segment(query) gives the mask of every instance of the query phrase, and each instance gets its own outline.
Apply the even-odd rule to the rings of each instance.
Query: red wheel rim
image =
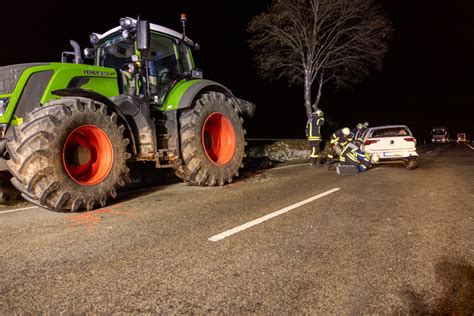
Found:
[[[76,182],[83,185],[94,185],[99,183],[107,177],[112,167],[113,161],[113,147],[109,138],[103,130],[94,126],[87,125],[79,127],[72,131],[68,136],[62,150],[62,157],[64,166],[69,176]]]
[[[209,115],[204,123],[202,131],[202,142],[204,150],[208,158],[214,163],[218,165],[224,165],[231,161],[236,151],[236,140],[235,131],[230,120],[226,116],[221,113],[216,112]]]

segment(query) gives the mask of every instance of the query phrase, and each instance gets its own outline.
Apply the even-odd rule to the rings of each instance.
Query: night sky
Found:
[[[179,15],[183,12],[188,14],[188,36],[202,46],[196,57],[199,68],[203,69],[205,77],[228,86],[237,96],[254,102],[257,106],[256,117],[247,124],[248,137],[287,138],[304,138],[304,126],[306,122],[302,87],[288,88],[285,81],[265,81],[259,78],[247,42],[249,35],[246,30],[249,20],[268,6],[271,0],[249,1],[213,1],[209,0],[129,2],[127,6],[111,2],[70,2],[51,0],[28,4],[14,0],[2,5],[3,44],[0,53],[0,65],[44,61],[59,61],[61,51],[70,50],[68,40],[73,39],[79,42],[82,48],[90,46],[89,35],[93,32],[102,33],[118,25],[119,17],[140,15],[144,19],[180,31]],[[418,139],[428,138],[431,126],[448,125],[452,134],[462,131],[467,132],[470,139],[474,138],[474,100],[472,84],[474,49],[474,3],[470,0],[433,1],[407,0],[382,0],[382,5],[396,32],[391,40],[383,69],[349,91],[336,91],[328,86],[324,92],[321,107],[332,124],[325,126],[325,134],[345,125],[352,127],[358,122],[369,121],[371,125],[406,124],[411,127]]]

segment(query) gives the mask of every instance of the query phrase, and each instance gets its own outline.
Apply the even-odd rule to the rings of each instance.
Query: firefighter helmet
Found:
[[[349,128],[348,127],[344,127],[342,130],[342,132],[345,136],[349,136],[351,132]]]
[[[314,112],[314,113],[319,116],[324,116],[324,114],[322,110],[319,109]]]
[[[370,127],[369,126],[369,122],[365,121],[367,122],[364,122],[363,126],[366,128]]]
[[[361,129],[365,126],[361,123],[358,123],[357,125],[357,129]]]

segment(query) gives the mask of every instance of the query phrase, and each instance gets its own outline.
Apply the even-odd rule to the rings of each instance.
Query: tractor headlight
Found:
[[[8,105],[10,98],[0,98],[0,116],[3,116],[8,106]]]
[[[129,38],[130,35],[128,30],[123,30],[122,35],[123,38],[125,39]]]
[[[90,38],[90,41],[92,45],[94,45],[99,41],[99,37],[96,33],[92,33],[89,38]]]
[[[128,29],[132,27],[133,25],[133,23],[132,19],[128,18],[121,18],[120,21],[120,25],[122,29]]]

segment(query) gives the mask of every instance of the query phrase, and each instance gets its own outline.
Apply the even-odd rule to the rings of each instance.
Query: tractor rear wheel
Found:
[[[179,119],[180,127],[180,139],[183,165],[177,168],[176,174],[189,184],[207,186],[222,185],[232,182],[234,177],[239,175],[238,171],[242,164],[245,144],[244,137],[243,120],[240,116],[240,110],[232,100],[221,93],[209,92],[201,95],[194,103],[192,107],[182,112]]]
[[[14,129],[14,139],[6,145],[11,159],[6,163],[13,176],[12,183],[21,192],[24,198],[37,205],[56,211],[86,209],[91,211],[97,203],[105,207],[108,197],[116,197],[118,188],[124,186],[128,180],[128,169],[124,163],[129,156],[126,149],[129,141],[124,135],[125,127],[117,121],[117,114],[108,110],[104,104],[86,98],[65,98],[52,101],[26,115],[25,122]]]

